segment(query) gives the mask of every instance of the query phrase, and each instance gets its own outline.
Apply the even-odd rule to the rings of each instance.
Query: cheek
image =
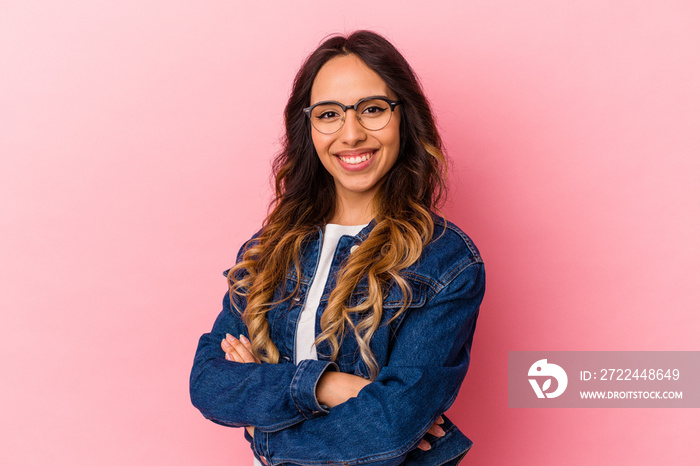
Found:
[[[383,144],[388,148],[391,153],[393,157],[397,157],[401,146],[401,140],[399,127],[398,123],[394,129],[390,132],[387,133],[384,139]]]
[[[314,131],[312,129],[312,133],[311,136],[313,145],[317,152],[318,152],[319,144],[318,140]]]
[[[392,142],[390,152],[390,162],[391,160],[390,166],[392,166],[393,167],[396,163],[399,157],[400,151],[400,138],[397,136],[396,138],[392,140]]]
[[[316,148],[317,155],[322,156],[326,153],[330,144],[327,137],[325,137],[314,130],[312,133],[312,140],[315,150]]]

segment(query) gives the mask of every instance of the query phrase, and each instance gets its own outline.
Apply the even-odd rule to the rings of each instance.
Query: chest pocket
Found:
[[[413,274],[404,276],[411,292],[409,298],[408,308],[414,308],[421,307],[426,303],[429,289],[426,281],[419,276]],[[385,294],[383,302],[383,316],[382,321],[387,321],[393,317],[401,308],[404,304],[404,295],[400,287],[394,283]],[[368,287],[364,279],[355,290],[351,298],[350,306],[354,306],[362,302],[367,298],[368,292]]]
[[[374,334],[371,341],[370,346],[380,367],[387,364],[395,341],[400,329],[401,324],[407,315],[412,312],[420,312],[420,308],[426,304],[430,289],[425,281],[413,276],[405,276],[411,291],[410,300],[406,309],[392,321],[404,304],[404,296],[399,285],[393,284],[384,295],[381,324]],[[362,360],[357,343],[354,335],[347,335],[343,342],[339,359],[341,370],[354,373],[365,377],[369,377],[369,369]],[[354,306],[365,300],[368,294],[368,289],[366,285],[361,283],[356,289],[351,298],[350,305]],[[363,316],[355,314],[351,317],[356,325]]]

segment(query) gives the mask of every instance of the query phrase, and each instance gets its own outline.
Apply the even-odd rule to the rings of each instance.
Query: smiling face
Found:
[[[338,210],[346,212],[363,209],[367,211],[384,178],[398,158],[400,143],[400,111],[394,111],[389,123],[382,129],[374,131],[367,130],[357,121],[355,110],[347,109],[344,125],[334,134],[324,134],[312,128],[312,138],[318,157],[335,182]],[[312,86],[310,104],[326,101],[336,101],[346,105],[353,105],[361,99],[371,96],[382,96],[397,101],[396,96],[378,74],[365,65],[356,55],[342,55],[329,60],[319,71]]]

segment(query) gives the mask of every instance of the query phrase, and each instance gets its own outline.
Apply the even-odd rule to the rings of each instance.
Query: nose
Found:
[[[352,109],[348,109],[345,114],[345,120],[340,132],[339,138],[343,142],[349,145],[354,145],[366,139],[366,135],[365,128],[360,123],[357,117],[356,111]]]

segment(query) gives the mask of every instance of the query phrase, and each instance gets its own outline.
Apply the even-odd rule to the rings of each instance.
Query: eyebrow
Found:
[[[359,99],[354,103],[350,105],[354,105],[358,102],[364,99],[371,98],[381,97],[384,98],[391,100],[396,100],[394,99],[393,99],[387,95],[383,94],[373,94]],[[320,100],[317,102],[313,102],[308,106],[312,106],[321,103],[341,103],[343,102],[341,102],[337,100],[327,99],[325,100]],[[346,106],[348,105],[344,104],[342,104]]]

